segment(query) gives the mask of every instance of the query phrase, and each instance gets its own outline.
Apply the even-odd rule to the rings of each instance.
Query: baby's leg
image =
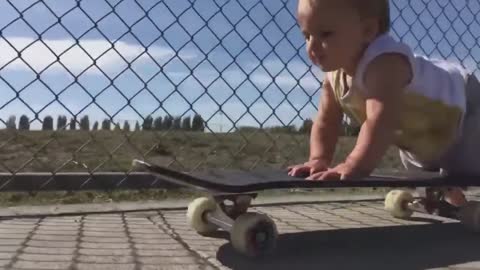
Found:
[[[445,200],[449,203],[455,206],[461,206],[467,203],[466,198],[461,188],[454,187],[448,189],[445,193]],[[410,159],[408,157],[404,152],[400,152],[400,156],[402,163],[404,167],[407,171],[431,171],[436,172],[437,170],[439,174],[444,174],[443,169],[438,168],[424,168],[420,166]]]
[[[479,175],[479,182],[480,180],[480,159],[478,155],[480,148],[480,84],[473,74],[472,76],[470,76],[466,86],[467,104],[467,111],[464,120],[464,124],[462,132],[462,136],[457,144],[453,148],[450,155],[442,162],[442,167],[446,172],[448,174],[458,174]],[[467,202],[461,188],[456,189],[452,189],[450,196],[453,202],[461,203],[462,204]]]

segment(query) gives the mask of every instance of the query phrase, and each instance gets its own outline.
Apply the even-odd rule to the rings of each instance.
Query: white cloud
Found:
[[[271,76],[266,73],[267,72],[255,73],[250,77],[252,81],[259,86],[266,87],[274,80],[279,87],[285,90],[289,90],[294,87],[299,85],[307,91],[310,92],[315,92],[319,87],[324,77],[324,73],[319,70],[315,65],[311,67],[307,65],[302,61],[298,60],[293,60],[285,64],[278,60],[268,60],[263,62],[262,66],[273,74],[280,73],[275,76]],[[258,63],[252,63],[246,65],[251,68],[257,67]]]
[[[138,57],[138,61],[146,60],[149,56],[143,52],[146,52],[156,60],[169,59],[175,55],[175,51],[169,48],[158,46],[151,46],[147,48],[142,46],[119,41],[114,44],[116,51],[112,50],[112,43],[105,40],[81,40],[77,45],[74,39],[42,39],[43,43],[39,40],[23,37],[14,37],[10,38],[0,38],[0,67],[9,64],[3,69],[16,70],[21,70],[30,69],[19,58],[29,65],[37,72],[42,70],[51,64],[59,61],[70,71],[76,74],[81,72],[93,64],[93,59],[98,59],[96,65],[105,72],[113,71],[125,68],[125,61],[117,54],[119,53],[128,61],[132,61]],[[189,52],[181,54],[181,58],[185,60],[196,58],[195,54]],[[64,71],[59,64],[54,64],[48,70],[49,72],[58,71]],[[93,68],[87,72],[99,72],[97,69]],[[20,55],[16,52],[24,49]],[[61,57],[57,61],[57,56],[61,54]]]
[[[272,77],[268,75],[252,75],[251,79],[255,84],[262,87],[266,87],[270,85],[274,80],[275,84],[274,85],[286,91],[288,91],[295,87],[299,86],[304,89],[308,92],[315,92],[320,87],[319,80],[314,78],[310,76],[305,77],[297,81],[293,76],[285,75],[280,75]]]

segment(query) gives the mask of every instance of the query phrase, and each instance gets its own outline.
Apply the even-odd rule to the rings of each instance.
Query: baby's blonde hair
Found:
[[[347,0],[359,14],[363,18],[377,17],[380,19],[379,34],[383,34],[390,31],[390,13],[389,0]]]

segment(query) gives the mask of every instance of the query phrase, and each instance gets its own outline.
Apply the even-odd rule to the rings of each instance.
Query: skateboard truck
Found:
[[[233,247],[241,253],[250,257],[258,257],[263,256],[274,250],[278,234],[275,223],[266,215],[258,213],[247,213],[248,208],[254,195],[225,195],[227,196],[209,197],[203,197],[195,199],[188,207],[187,214],[187,221],[191,227],[201,234],[206,234],[214,232],[219,228],[230,233],[230,241]],[[225,205],[224,200],[228,199],[233,201],[233,205]]]
[[[414,212],[418,212],[435,215],[447,218],[460,220],[459,221],[464,225],[473,231],[480,232],[480,203],[476,202],[468,202],[465,206],[459,207],[452,205],[445,200],[445,188],[426,188],[425,196],[417,199],[416,200],[410,192],[403,190],[393,190],[389,192],[385,198],[385,209],[394,217],[404,219],[411,217]]]

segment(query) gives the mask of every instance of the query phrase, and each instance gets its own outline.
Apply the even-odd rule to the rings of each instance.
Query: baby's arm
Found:
[[[289,176],[297,176],[312,175],[321,172],[326,171],[331,164],[340,132],[341,122],[343,114],[340,106],[335,99],[331,85],[326,77],[323,83],[323,88],[320,95],[320,99],[318,107],[318,112],[313,122],[310,139],[310,152],[309,161],[302,164],[289,167]]]
[[[386,54],[378,57],[370,64],[365,73],[365,86],[368,90],[368,94],[366,98],[366,120],[363,124],[355,147],[347,158],[346,163],[356,169],[353,170],[369,174],[372,172],[381,160],[386,151],[393,142],[394,137],[394,133],[398,126],[402,100],[402,92],[406,85],[411,81],[412,75],[411,67],[407,59],[398,54]]]
[[[325,78],[319,104],[319,109],[316,117],[313,122],[310,140],[310,156],[309,160],[323,160],[328,166],[332,161],[340,131],[342,117],[343,115],[340,106],[335,99],[330,82]]]

